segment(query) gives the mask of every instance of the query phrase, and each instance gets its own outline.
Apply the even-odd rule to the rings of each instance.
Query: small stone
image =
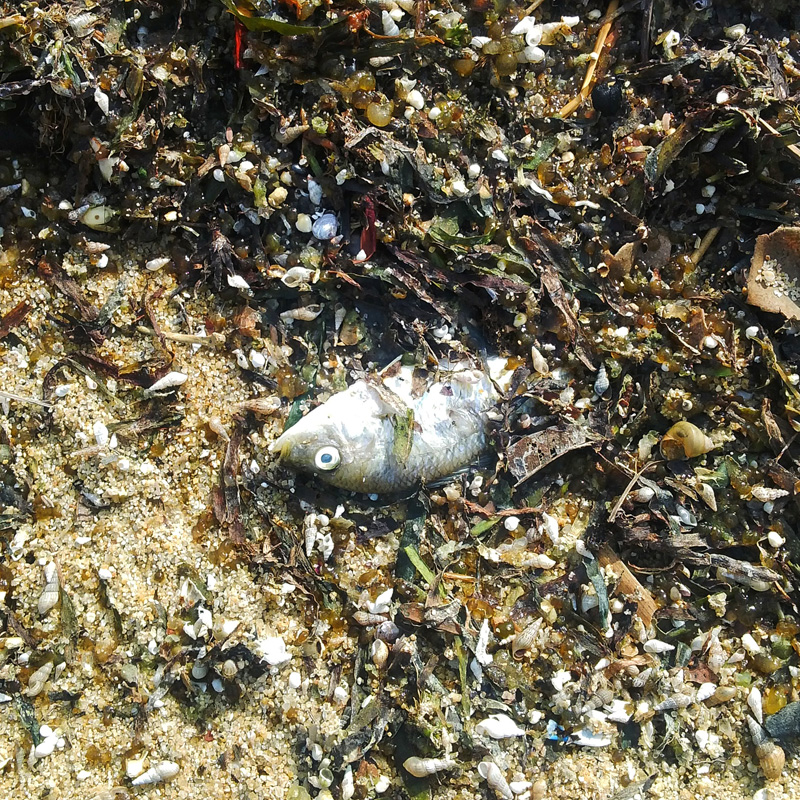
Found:
[[[406,103],[413,108],[417,110],[421,110],[425,104],[424,98],[421,92],[416,89],[412,89],[406,97]]]
[[[313,222],[310,216],[304,213],[299,213],[295,225],[298,231],[302,233],[311,233]]]
[[[108,429],[104,423],[98,421],[93,424],[93,432],[97,445],[101,447],[107,446],[109,442],[110,436]]]
[[[286,187],[282,186],[277,186],[270,194],[268,198],[268,204],[273,208],[278,208],[285,202],[288,196],[288,191]]]
[[[774,530],[770,530],[767,535],[767,539],[770,546],[776,549],[781,547],[784,544],[785,540],[778,532]]]

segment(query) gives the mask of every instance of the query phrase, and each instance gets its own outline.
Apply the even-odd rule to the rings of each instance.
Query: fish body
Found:
[[[314,409],[284,433],[271,445],[270,450],[279,453],[282,464],[294,470],[313,473],[326,482],[342,489],[366,493],[390,493],[402,491],[443,478],[476,461],[489,447],[486,412],[498,402],[499,396],[494,381],[504,377],[505,359],[490,359],[488,374],[464,362],[452,364],[441,362],[435,375],[426,379],[409,367],[401,367],[379,378],[358,381]]]

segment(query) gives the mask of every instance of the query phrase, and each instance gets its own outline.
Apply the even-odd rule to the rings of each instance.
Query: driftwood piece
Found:
[[[598,560],[601,566],[605,568],[613,574],[617,580],[616,591],[638,605],[637,612],[645,626],[649,627],[657,607],[652,595],[637,579],[610,546],[604,545],[598,553]]]

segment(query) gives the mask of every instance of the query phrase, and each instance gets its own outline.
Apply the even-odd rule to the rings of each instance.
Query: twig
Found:
[[[654,0],[646,0],[645,6],[643,10],[643,15],[641,31],[641,59],[642,63],[646,63],[649,57],[650,37],[650,31],[652,24],[652,20]]]
[[[591,87],[603,47],[613,24],[614,17],[619,5],[619,0],[610,0],[603,23],[599,31],[595,44],[579,94],[570,101],[558,112],[558,116],[565,119],[573,113],[590,95]]]
[[[620,510],[625,500],[635,484],[643,474],[651,469],[655,466],[655,462],[647,462],[642,468],[635,472],[626,487],[609,514],[608,522],[612,522]]]
[[[721,226],[716,226],[712,228],[705,234],[696,250],[692,253],[691,258],[692,263],[697,266],[702,259],[721,230]]]
[[[545,0],[534,0],[525,10],[524,15],[525,17],[529,16],[545,2]]]
[[[780,132],[764,119],[758,116],[757,120],[760,125],[770,133],[779,137],[781,136]],[[794,144],[787,144],[786,146],[789,151],[798,158],[800,158],[800,148]]]
[[[209,336],[203,336],[171,332],[162,330],[160,333],[166,339],[181,343],[217,347],[224,344],[224,336],[217,333],[213,333]],[[137,326],[137,332],[153,336],[159,336],[158,332],[144,326]]]
[[[52,408],[53,404],[30,397],[20,395],[2,390],[0,390],[0,397],[21,402],[33,404],[46,408]]]

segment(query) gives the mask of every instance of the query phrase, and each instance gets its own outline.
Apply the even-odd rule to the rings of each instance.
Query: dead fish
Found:
[[[487,373],[466,362],[439,362],[438,370],[425,381],[411,367],[387,368],[380,377],[358,381],[313,410],[280,436],[269,448],[279,454],[281,464],[297,471],[312,473],[337,488],[365,493],[392,493],[435,482],[477,461],[488,449],[487,413],[500,399],[499,390],[512,376],[505,359],[493,358],[487,362]]]

